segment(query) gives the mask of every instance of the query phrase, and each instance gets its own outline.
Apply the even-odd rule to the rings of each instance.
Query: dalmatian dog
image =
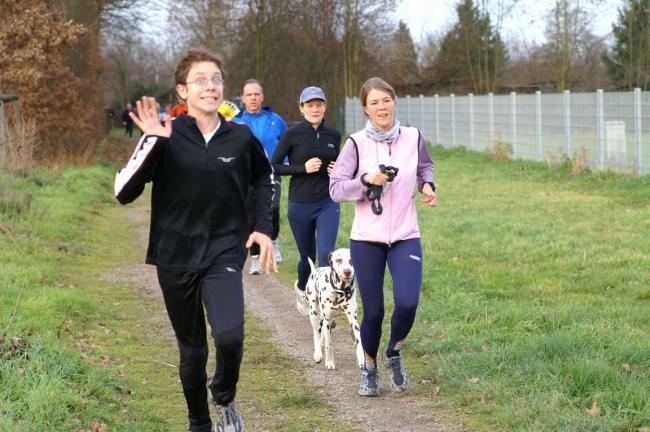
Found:
[[[351,327],[352,333],[356,347],[356,357],[358,366],[363,368],[364,358],[360,337],[360,330],[357,320],[357,304],[354,283],[354,270],[351,263],[350,250],[346,248],[334,250],[328,255],[329,266],[316,268],[312,260],[310,258],[311,273],[306,285],[305,291],[309,306],[309,316],[313,330],[314,353],[313,358],[316,363],[320,363],[323,358],[323,348],[325,352],[325,365],[327,369],[335,369],[335,363],[331,341],[331,331],[335,326],[334,316],[344,312]]]

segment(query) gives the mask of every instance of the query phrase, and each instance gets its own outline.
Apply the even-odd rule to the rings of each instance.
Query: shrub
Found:
[[[494,143],[487,151],[488,156],[491,160],[499,162],[505,162],[510,160],[512,155],[512,146],[508,143],[501,140],[496,140]]]
[[[7,130],[7,138],[5,158],[5,168],[10,171],[16,173],[24,173],[30,169],[33,165],[34,159],[34,151],[36,147],[37,135],[36,121],[32,120],[25,121],[21,116],[9,124]]]

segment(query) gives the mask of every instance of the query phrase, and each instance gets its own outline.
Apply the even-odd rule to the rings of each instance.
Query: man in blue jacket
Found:
[[[268,107],[263,107],[264,97],[263,89],[259,81],[250,79],[244,82],[241,97],[245,109],[232,119],[233,122],[248,125],[254,135],[262,144],[269,159],[271,158],[283,133],[287,129],[287,125],[280,115],[274,112]],[[272,205],[272,213],[273,233],[272,238],[277,262],[281,262],[282,257],[276,242],[279,233],[281,184],[279,176],[275,176],[275,192]],[[256,244],[250,249],[251,257],[251,266],[248,274],[262,274],[263,270],[259,263],[259,249]],[[255,198],[255,192],[249,195],[249,205],[252,209]],[[251,228],[255,226],[255,220],[249,221]],[[254,215],[253,211],[249,214]]]

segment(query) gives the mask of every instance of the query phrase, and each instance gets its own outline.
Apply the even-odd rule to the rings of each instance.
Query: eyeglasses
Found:
[[[222,77],[219,76],[215,76],[211,78],[201,77],[196,79],[196,80],[189,82],[186,83],[186,85],[192,84],[196,84],[197,86],[204,87],[211,81],[214,86],[218,86],[222,85],[224,81]]]

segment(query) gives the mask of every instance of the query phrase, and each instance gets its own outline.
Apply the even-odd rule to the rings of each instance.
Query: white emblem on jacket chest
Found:
[[[218,159],[225,163],[229,163],[235,159],[234,157],[217,157],[217,159]]]

